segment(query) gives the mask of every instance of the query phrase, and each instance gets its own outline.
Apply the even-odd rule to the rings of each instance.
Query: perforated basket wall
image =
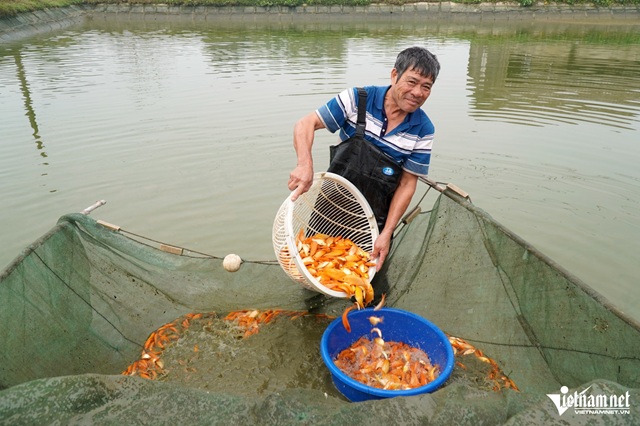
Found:
[[[336,174],[325,172],[315,174],[313,184],[309,191],[301,195],[294,203],[288,196],[279,209],[274,222],[272,236],[275,254],[283,270],[295,281],[307,288],[334,297],[347,297],[345,293],[332,290],[324,286],[308,272],[296,247],[296,236],[303,229],[305,238],[320,233],[332,236],[341,236],[351,240],[365,251],[371,252],[379,231],[373,212],[368,203],[358,189],[346,179]],[[369,278],[373,278],[376,270],[372,267],[369,271]]]

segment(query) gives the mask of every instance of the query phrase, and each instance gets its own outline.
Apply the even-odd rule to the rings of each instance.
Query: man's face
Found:
[[[405,112],[410,113],[415,111],[422,106],[429,96],[431,92],[431,88],[434,80],[430,77],[425,77],[412,69],[405,71],[399,79],[397,77],[397,70],[394,68],[391,73],[391,88],[389,91],[392,98],[400,109]]]

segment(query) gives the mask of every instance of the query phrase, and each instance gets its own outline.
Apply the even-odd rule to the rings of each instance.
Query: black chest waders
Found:
[[[330,147],[330,164],[327,171],[343,176],[358,188],[370,205],[375,215],[380,232],[384,228],[392,198],[398,186],[403,169],[397,163],[371,143],[364,139],[366,124],[366,104],[367,92],[362,88],[358,88],[358,114],[356,132],[354,136],[336,145]]]
[[[364,139],[366,124],[366,108],[367,92],[362,88],[358,88],[358,113],[356,131],[354,136],[336,145],[330,147],[330,164],[327,172],[335,173],[349,180],[363,195],[369,204],[375,216],[379,232],[384,228],[392,198],[398,186],[402,172],[401,167],[389,157],[372,144]],[[312,231],[322,233],[326,222],[340,222],[341,210],[335,208],[336,204],[330,197],[316,199],[309,227]],[[389,292],[390,286],[386,277],[387,262],[382,269],[377,271],[371,283],[374,288],[375,294],[372,304],[378,304],[382,295]],[[310,313],[324,305],[327,297],[321,294],[306,300]]]

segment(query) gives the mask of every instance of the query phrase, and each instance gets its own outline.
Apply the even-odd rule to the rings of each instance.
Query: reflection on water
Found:
[[[24,99],[24,107],[31,127],[33,131],[32,134],[35,140],[37,149],[40,151],[40,155],[45,158],[47,157],[46,152],[43,150],[44,146],[40,136],[38,126],[37,124],[35,111],[33,110],[31,97],[28,82],[27,83],[25,72],[20,53],[15,53],[14,56],[17,76]]]
[[[640,71],[640,50],[637,45],[626,45],[611,49],[605,44],[586,44],[579,39],[566,42],[530,41],[496,45],[485,40],[477,40],[471,43],[469,73],[473,87],[473,116],[479,119],[511,122],[517,124],[542,126],[556,123],[573,124],[581,121],[629,129],[633,129],[638,119],[638,91],[630,90],[626,85],[630,79],[636,82]]]
[[[0,46],[0,189],[3,195],[0,265],[5,266],[19,251],[51,227],[60,215],[81,210],[101,198],[108,202],[93,215],[155,239],[220,256],[235,252],[248,259],[273,259],[270,228],[277,209],[287,195],[286,180],[295,160],[291,142],[293,122],[348,86],[387,83],[396,53],[403,47],[419,43],[433,49],[442,63],[442,72],[425,107],[437,127],[431,178],[456,183],[482,208],[627,311],[640,318],[640,291],[635,284],[640,271],[634,256],[640,249],[640,154],[640,25],[625,21],[615,24],[387,19],[295,19],[291,16],[266,19],[227,19],[217,22],[120,20],[97,17],[90,23]],[[328,159],[327,147],[337,137],[320,131],[314,152],[317,171],[324,169]],[[43,174],[42,157],[49,164]]]

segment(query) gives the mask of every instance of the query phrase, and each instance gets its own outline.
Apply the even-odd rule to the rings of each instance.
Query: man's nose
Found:
[[[421,99],[427,96],[427,91],[422,88],[422,87],[418,85],[413,88],[411,92],[412,94],[415,98],[419,98]]]

